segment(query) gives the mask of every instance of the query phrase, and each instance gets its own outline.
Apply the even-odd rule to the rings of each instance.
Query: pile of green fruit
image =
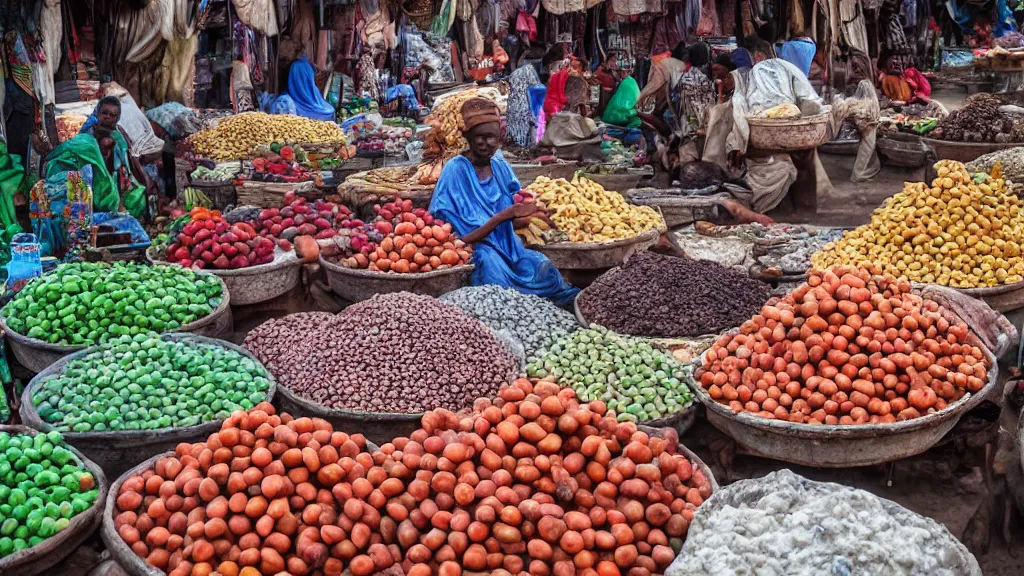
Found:
[[[267,399],[270,382],[262,365],[243,354],[212,344],[162,339],[154,335],[120,336],[80,358],[70,361],[58,375],[41,383],[32,393],[32,401],[42,421],[63,432],[87,432],[160,429],[192,426],[226,418],[235,410],[248,410]]]
[[[99,490],[91,473],[82,467],[71,451],[64,447],[63,438],[59,432],[39,433],[35,435],[0,432],[0,558],[36,545],[68,527],[73,517],[89,509],[99,495]]]
[[[30,281],[1,312],[10,329],[17,333],[53,344],[84,346],[105,342],[114,337],[175,330],[209,314],[219,306],[224,296],[220,280],[215,276],[203,274],[178,266],[149,266],[132,262],[118,262],[113,264],[97,263],[76,263],[62,264],[53,272]]]
[[[615,411],[619,421],[643,422],[663,418],[676,413],[692,404],[692,396],[687,383],[692,381],[692,368],[679,362],[669,355],[636,338],[620,335],[602,328],[576,330],[539,353],[527,362],[526,369],[529,376],[542,378],[551,377],[560,384],[571,387],[583,402],[600,400],[605,402],[609,410]]]

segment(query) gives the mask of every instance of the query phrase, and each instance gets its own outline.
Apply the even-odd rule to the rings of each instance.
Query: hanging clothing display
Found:
[[[387,2],[380,2],[375,11],[366,13],[364,24],[361,34],[362,44],[379,49],[390,49],[396,47],[397,39],[395,31],[395,25]]]
[[[911,53],[900,19],[901,0],[885,0],[880,10],[879,17],[879,33],[882,45],[891,54],[905,56]]]
[[[513,72],[510,76],[509,81],[510,88],[506,116],[506,132],[508,141],[522,147],[527,147],[533,143],[533,131],[536,120],[530,105],[530,96],[529,92],[531,87],[542,85],[535,69],[530,64],[525,64]]]
[[[651,52],[657,54],[671,51],[677,45],[693,30],[687,30],[684,13],[687,6],[674,2],[668,5],[668,14],[663,18],[658,19],[655,23]]]
[[[551,14],[560,15],[569,12],[580,12],[586,10],[585,0],[542,0],[542,4],[545,10]]]
[[[250,72],[248,67],[242,62],[236,60],[232,63],[231,84],[231,98],[235,114],[256,111],[256,105],[253,87],[250,77]]]
[[[173,36],[173,12],[169,3],[165,1],[157,0],[149,4],[146,8],[136,11],[121,11],[118,15],[116,23],[117,35],[116,45],[127,51],[123,57],[124,61],[136,63],[144,62],[154,56],[162,47],[164,40],[163,31],[167,30]]]
[[[194,34],[186,38],[176,38],[167,43],[160,73],[157,77],[157,87],[154,97],[157,102],[178,102],[182,101],[191,70],[193,69],[195,57],[198,45],[198,35]]]
[[[611,0],[610,9],[611,11],[610,18],[613,14],[616,19],[623,20],[628,20],[634,17],[646,14],[655,14],[660,15],[665,12],[665,0]]]
[[[721,28],[719,21],[715,0],[702,0],[701,11],[701,18],[698,24],[696,32],[698,36],[722,36]]]
[[[235,9],[234,14],[246,25],[266,36],[273,37],[278,34],[277,8],[275,7],[274,0],[232,0]]]
[[[683,0],[684,7],[683,10],[683,32],[685,37],[690,37],[696,30],[699,24],[701,16],[701,0]]]
[[[865,54],[869,54],[869,49],[865,19],[861,5],[860,0],[839,0],[839,16],[841,23],[842,40],[848,45],[856,49]]]
[[[42,34],[43,52],[45,56],[45,83],[41,91],[43,95],[42,104],[53,104],[55,95],[54,82],[54,75],[61,62],[62,53],[61,49],[63,29],[63,23],[61,15],[61,0],[43,0],[40,12],[40,27]]]

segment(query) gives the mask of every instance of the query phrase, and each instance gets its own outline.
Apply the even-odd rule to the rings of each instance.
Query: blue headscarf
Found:
[[[319,120],[334,120],[335,110],[323,97],[315,82],[315,72],[312,66],[305,56],[301,56],[297,61],[293,62],[289,71],[287,93],[294,101],[297,114],[306,117]]]
[[[753,67],[753,60],[749,51],[744,48],[738,48],[731,53],[731,58],[733,63],[737,69],[748,69]]]

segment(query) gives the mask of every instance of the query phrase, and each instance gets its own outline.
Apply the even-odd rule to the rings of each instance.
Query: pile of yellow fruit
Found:
[[[870,223],[845,233],[841,239],[827,245],[810,259],[814,268],[825,269],[841,264],[850,264],[924,283],[932,283],[959,288],[987,287],[1024,281],[1024,260],[1021,253],[1024,237],[1022,222],[1024,205],[1000,177],[999,167],[995,168],[992,175],[982,173],[972,176],[962,163],[944,160],[935,165],[938,176],[929,188],[924,182],[905,183],[903,191],[886,200],[872,215]]]
[[[345,134],[335,122],[314,120],[290,114],[268,114],[260,112],[250,112],[229,117],[222,120],[213,128],[205,130],[190,137],[189,141],[198,155],[215,160],[235,160],[253,156],[258,146],[276,143],[300,144],[345,143]]]
[[[601,185],[587,178],[576,175],[571,182],[563,178],[551,179],[542,175],[526,188],[535,194],[545,207],[551,219],[559,229],[567,235],[570,242],[605,242],[634,237],[651,229],[666,230],[665,223],[659,213],[649,206],[639,206],[630,204],[617,192],[605,190]]]
[[[468,100],[483,96],[475,90],[467,90],[447,97],[442,102],[433,108],[431,115],[427,121],[433,128],[428,138],[429,142],[425,146],[434,148],[433,152],[446,160],[466,149],[467,143],[463,135],[465,127],[461,112],[462,107]]]

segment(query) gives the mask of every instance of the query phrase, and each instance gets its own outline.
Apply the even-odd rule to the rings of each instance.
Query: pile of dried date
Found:
[[[741,272],[710,261],[674,257],[643,251],[631,257],[625,264],[602,275],[579,295],[578,306],[587,322],[595,323],[622,334],[670,338],[697,336],[714,333],[737,326],[757,312],[771,295],[767,285]]]

